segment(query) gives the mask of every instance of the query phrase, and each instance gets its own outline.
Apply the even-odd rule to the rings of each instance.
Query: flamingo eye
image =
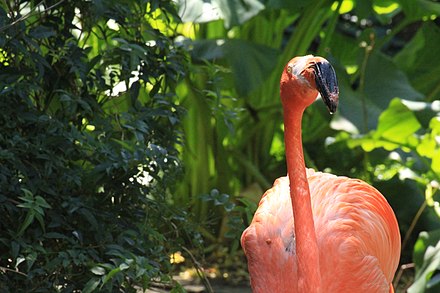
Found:
[[[292,74],[293,70],[292,66],[293,68],[293,65],[292,64],[288,64],[286,71],[287,69],[287,73]]]

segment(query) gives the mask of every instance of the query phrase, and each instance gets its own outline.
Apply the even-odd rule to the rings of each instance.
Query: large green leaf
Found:
[[[340,75],[340,115],[351,122],[361,132],[376,128],[376,122],[379,116],[388,105],[392,99],[397,97],[407,100],[420,100],[424,97],[412,87],[404,73],[397,68],[390,58],[379,52],[373,52],[368,60],[365,72],[365,83],[363,92],[353,90],[347,76]]]
[[[230,40],[225,43],[226,56],[231,66],[238,93],[243,96],[245,96],[262,85],[266,79],[270,77],[270,73],[275,66],[278,54],[278,51],[269,47],[240,40]]]
[[[264,9],[264,5],[259,0],[207,0],[181,0],[177,1],[179,9],[179,15],[184,22],[189,22],[200,23],[223,19],[226,28],[242,24],[257,14]]]
[[[440,93],[440,85],[438,77],[440,74],[440,60],[438,57],[438,49],[440,46],[440,30],[437,25],[427,21],[408,44],[396,55],[394,59],[397,66],[406,72],[413,86],[419,91],[426,95],[431,102]]]
[[[408,100],[419,100],[423,98],[423,95],[415,90],[411,85],[406,76],[393,62],[390,58],[379,52],[374,52],[368,60],[368,63],[366,67],[365,80],[365,93],[368,99],[374,102],[380,109],[384,109],[389,104],[390,100],[396,97]]]
[[[235,83],[237,91],[241,96],[245,96],[262,85],[269,76],[276,63],[278,51],[269,47],[238,39],[220,39],[216,40],[209,40],[195,41],[191,44],[193,48],[192,53],[193,58],[211,60],[223,58],[229,63]]]
[[[436,230],[429,232],[421,232],[417,241],[414,247],[414,252],[413,259],[416,266],[416,270],[415,281],[412,286],[408,289],[408,293],[429,292],[437,292],[440,287],[440,279],[436,277],[433,278],[434,272],[440,267],[440,230]]]
[[[420,20],[433,15],[440,15],[440,3],[432,1],[426,0],[399,0],[401,6],[406,16],[407,20],[413,21]]]
[[[391,101],[391,102],[388,108],[380,115],[377,127],[377,130],[371,132],[367,135],[361,138],[353,140],[349,144],[351,147],[360,145],[366,151],[370,151],[376,148],[382,147],[388,150],[392,150],[402,146],[411,146],[418,142],[413,135],[421,126],[414,114],[402,103],[400,99],[396,98]]]
[[[388,108],[380,115],[377,129],[374,135],[375,138],[381,138],[393,141],[395,142],[406,143],[408,137],[415,133],[421,126],[415,116],[399,99],[395,98],[391,102]]]

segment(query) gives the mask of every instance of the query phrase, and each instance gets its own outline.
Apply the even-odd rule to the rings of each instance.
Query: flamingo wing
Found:
[[[391,208],[384,197],[374,188],[360,180],[318,172],[308,169],[307,173],[320,256],[320,265],[323,288],[328,292],[360,292],[389,292],[392,279],[397,268],[400,254],[400,236],[397,221]],[[242,245],[247,256],[252,288],[256,292],[297,292],[297,285],[294,227],[290,197],[288,176],[276,180],[273,187],[264,194],[251,224],[242,235]]]
[[[289,189],[289,181],[288,177],[281,177],[276,180],[272,188],[266,191],[261,199],[257,210],[251,224],[243,233],[241,239],[241,243],[248,260],[248,268],[251,279],[251,286],[254,292],[297,292],[296,264],[294,230],[294,224]]]

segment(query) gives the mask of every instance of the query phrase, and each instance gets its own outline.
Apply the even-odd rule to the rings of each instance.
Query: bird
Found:
[[[287,169],[287,176],[276,179],[272,187],[263,194],[250,225],[242,233],[241,244],[247,259],[252,292],[294,293],[361,292],[394,292],[392,280],[399,263],[401,247],[399,227],[393,210],[383,195],[375,188],[361,180],[316,171],[305,167],[301,134],[301,123],[304,110],[321,96],[330,113],[336,112],[339,100],[339,88],[334,68],[325,58],[311,55],[294,57],[285,66],[282,72],[280,82],[280,97],[283,110],[285,150]]]

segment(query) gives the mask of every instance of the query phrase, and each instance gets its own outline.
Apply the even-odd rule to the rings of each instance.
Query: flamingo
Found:
[[[301,135],[301,121],[304,110],[315,101],[319,93],[331,114],[336,111],[339,97],[339,91],[335,72],[330,63],[322,57],[308,55],[291,59],[283,69],[280,84],[280,94],[284,115],[286,158],[288,175],[277,179],[272,188],[265,192],[260,201],[258,208],[250,225],[242,234],[241,243],[247,258],[251,285],[253,292],[275,293],[282,292],[299,292],[303,293],[320,292],[394,292],[391,282],[398,266],[401,247],[398,223],[391,207],[381,193],[373,187],[363,181],[306,169],[303,155]]]

